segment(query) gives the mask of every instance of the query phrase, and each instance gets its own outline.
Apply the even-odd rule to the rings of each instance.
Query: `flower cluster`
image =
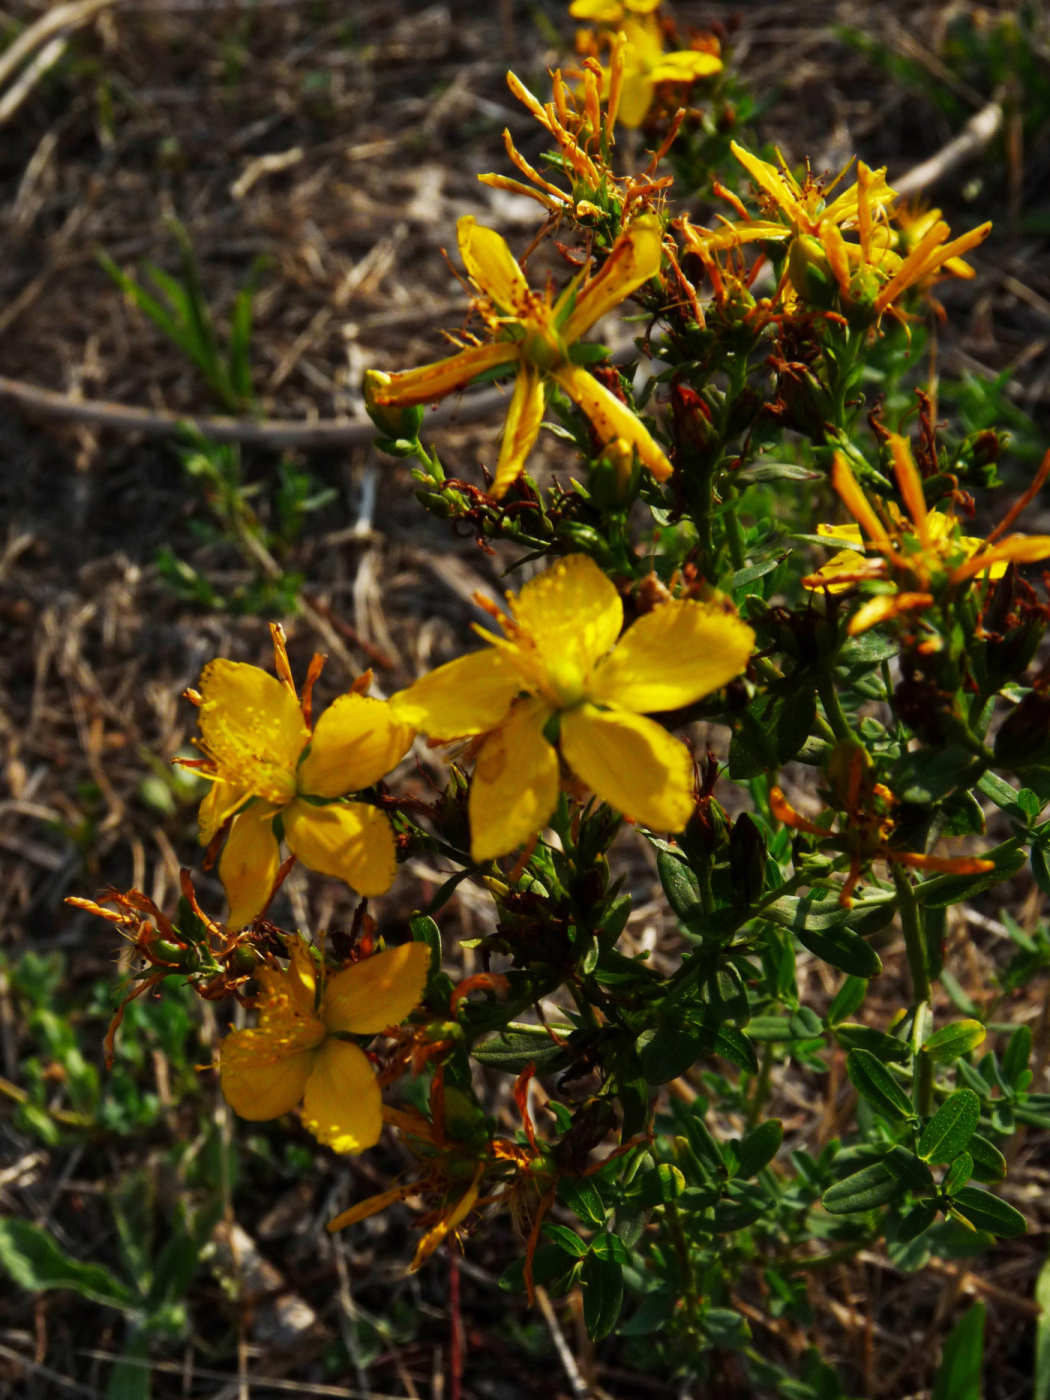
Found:
[[[504,1206],[528,1242],[505,1287],[581,1288],[591,1336],[605,1336],[632,1290],[632,1332],[683,1375],[715,1347],[755,1363],[743,1318],[728,1305],[744,1272],[801,1317],[817,1219],[841,1258],[881,1237],[932,1250],[936,1220],[1006,1238],[1025,1229],[1017,1210],[988,1191],[1007,1169],[999,1147],[1018,1122],[1050,1127],[1050,1101],[1030,1094],[1024,1027],[1001,1057],[971,1061],[986,1032],[973,1018],[935,1026],[946,910],[1030,868],[1050,894],[1050,824],[1038,820],[1050,792],[1050,679],[1029,671],[1050,622],[1050,605],[1022,570],[1050,559],[1050,536],[1013,531],[1050,474],[1050,455],[995,528],[982,532],[977,495],[996,486],[1003,434],[954,431],[907,375],[941,278],[965,278],[990,225],[953,237],[939,213],[904,207],[883,170],[858,161],[833,177],[759,156],[727,128],[721,164],[716,141],[690,216],[673,217],[665,159],[689,172],[705,118],[682,104],[731,60],[708,35],[682,48],[655,0],[574,0],[580,67],[552,73],[549,102],[507,77],[552,148],[533,165],[505,134],[508,168],[479,178],[537,201],[539,230],[521,256],[470,213],[456,227],[472,312],[450,355],[425,365],[369,370],[363,387],[381,453],[409,462],[421,505],[522,579],[476,631],[480,646],[378,698],[367,675],[313,718],[319,655],[297,690],[282,629],[273,626],[275,672],[220,657],[188,696],[199,714],[200,836],[230,906],[222,920],[203,913],[187,871],[175,917],[135,891],[78,903],[119,927],[134,944],[136,996],[178,974],[209,1000],[233,996],[257,1021],[229,1031],[218,1054],[221,1089],[237,1114],[256,1123],[294,1112],[323,1145],[356,1154],[393,1126],[408,1147],[408,1173],[330,1222],[341,1230],[401,1200],[422,1206],[415,1266]],[[801,1145],[778,1160],[786,1125],[767,1113],[779,1063],[821,1075],[836,1054],[867,1108],[814,1158]],[[451,477],[421,437],[424,405],[490,381],[509,381],[503,436],[480,482]],[[296,860],[361,895],[350,940],[271,924],[275,896]],[[679,961],[651,958],[629,935],[633,891],[609,863],[628,825],[677,922]],[[368,910],[413,855],[445,862],[445,884],[408,921],[412,940],[388,947]],[[455,984],[441,966],[441,912],[465,879],[492,898],[493,917],[474,945],[483,969]],[[471,1064],[512,1075],[521,1131],[502,1137],[476,1091]],[[901,941],[871,938],[898,920],[910,987],[886,1025],[874,1025],[899,984],[888,979],[861,1017],[867,989]],[[642,126],[654,144],[641,169],[626,171],[616,131]],[[640,325],[633,349],[613,354],[587,337],[628,317]],[[532,453],[545,426],[563,454],[536,469]],[[997,845],[984,838],[989,802],[1009,816]],[[752,1389],[795,1385],[770,1363]],[[795,971],[801,955],[822,963],[820,980]],[[412,1106],[397,1097],[401,1075],[415,1077]],[[528,265],[548,240],[546,278]]]

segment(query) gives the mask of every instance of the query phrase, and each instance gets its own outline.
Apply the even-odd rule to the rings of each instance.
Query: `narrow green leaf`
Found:
[[[607,1211],[596,1186],[585,1178],[562,1176],[558,1183],[558,1196],[565,1205],[574,1212],[581,1221],[598,1228],[604,1224]]]
[[[847,1073],[856,1090],[881,1114],[892,1121],[904,1121],[914,1116],[913,1108],[903,1089],[875,1055],[865,1049],[854,1049],[847,1056]]]
[[[892,1201],[906,1190],[905,1184],[886,1162],[878,1162],[866,1167],[828,1188],[822,1199],[824,1207],[830,1214],[844,1214],[865,1212]]]
[[[581,1277],[584,1300],[584,1317],[588,1334],[593,1341],[601,1340],[611,1332],[619,1316],[623,1299],[623,1281],[622,1266],[591,1251],[584,1262]]]
[[[1004,1156],[995,1145],[978,1133],[974,1133],[965,1147],[973,1162],[973,1174],[976,1179],[987,1184],[993,1184],[1005,1178],[1007,1170],[1007,1164]]]
[[[665,1204],[677,1198],[685,1188],[685,1178],[678,1168],[670,1164],[662,1163],[635,1179],[628,1187],[625,1194],[631,1205],[646,1209]]]
[[[1033,1400],[1050,1400],[1050,1257],[1041,1267],[1035,1286],[1035,1298],[1040,1310],[1036,1326],[1036,1337]]]
[[[985,1310],[982,1304],[977,1303],[966,1313],[950,1334],[944,1348],[941,1364],[930,1400],[982,1400],[983,1353]]]
[[[543,1224],[543,1232],[570,1256],[576,1258],[581,1258],[587,1253],[588,1245],[569,1227],[548,1221]]]
[[[953,1196],[967,1184],[973,1174],[973,1159],[969,1153],[963,1152],[953,1161],[945,1178],[944,1189],[949,1196]]]
[[[976,1128],[980,1115],[980,1102],[976,1094],[968,1088],[961,1088],[951,1094],[923,1130],[918,1146],[918,1153],[925,1161],[936,1164],[949,1163],[966,1148]]]
[[[0,1219],[0,1264],[20,1287],[33,1293],[59,1288],[72,1290],[91,1300],[127,1311],[142,1305],[131,1290],[102,1265],[79,1262],[69,1257],[50,1234],[26,1221],[8,1217]]]

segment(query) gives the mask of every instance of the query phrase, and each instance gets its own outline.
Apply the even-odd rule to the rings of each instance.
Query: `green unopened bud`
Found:
[[[617,438],[607,444],[601,457],[591,472],[587,486],[596,505],[603,510],[621,510],[628,506],[636,493],[640,481],[641,471],[633,446],[625,438]]]
[[[843,311],[851,326],[864,327],[872,323],[876,316],[875,304],[880,288],[877,276],[871,268],[865,265],[857,269],[850,278],[848,296],[843,299]]]
[[[381,404],[376,401],[377,393],[391,383],[391,376],[381,371],[369,369],[365,371],[363,378],[363,393],[366,410],[372,421],[385,437],[395,441],[416,442],[423,420],[423,407],[419,405],[404,407]]]
[[[426,491],[417,491],[415,496],[427,511],[443,519],[450,519],[460,514],[465,508],[465,502],[463,498],[458,492],[452,491],[441,493]]]
[[[729,859],[733,891],[738,903],[746,907],[760,899],[763,891],[767,856],[767,848],[764,835],[751,817],[745,813],[738,817],[732,828],[729,841]]]
[[[821,244],[818,239],[809,235],[799,235],[791,242],[788,260],[789,279],[796,293],[805,301],[822,309],[830,309],[834,301],[837,284]]]

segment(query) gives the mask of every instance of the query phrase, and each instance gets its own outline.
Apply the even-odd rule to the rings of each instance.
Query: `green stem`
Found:
[[[747,1122],[749,1127],[753,1127],[769,1095],[771,1080],[771,1073],[774,1062],[774,1050],[772,1042],[766,1042],[763,1048],[759,1071],[755,1081],[754,1091],[747,1112]]]
[[[911,1042],[914,1060],[913,1101],[918,1115],[929,1116],[933,1110],[933,1064],[923,1048],[931,1018],[931,983],[923,912],[917,901],[909,878],[899,866],[893,865],[892,870],[899,901],[899,909],[912,983],[913,1020]]]
[[[852,738],[852,733],[847,718],[843,710],[830,671],[823,671],[818,678],[818,694],[835,737],[840,740]]]
[[[700,1301],[697,1291],[695,1272],[677,1206],[673,1200],[666,1203],[665,1209],[668,1226],[680,1271],[688,1310],[692,1315],[698,1311]]]

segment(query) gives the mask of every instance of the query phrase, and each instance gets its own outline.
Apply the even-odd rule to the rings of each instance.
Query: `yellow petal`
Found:
[[[753,241],[785,241],[793,237],[793,230],[787,225],[764,220],[753,220],[746,223],[728,223],[716,231],[694,226],[683,220],[682,230],[690,250],[695,251],[703,257],[716,252],[736,247],[743,243]]]
[[[199,688],[202,698],[198,716],[205,749],[216,763],[223,780],[278,806],[290,800],[295,791],[295,766],[310,737],[294,694],[275,677],[252,665],[217,658],[204,668]]]
[[[335,803],[325,806],[316,806],[297,799],[283,813],[286,840],[290,849],[308,868],[344,881],[366,898],[383,894],[390,888],[396,873],[395,842],[389,819],[377,808],[360,803]]]
[[[497,342],[468,348],[448,358],[390,376],[389,383],[375,390],[374,399],[378,405],[407,407],[432,402],[463,388],[478,375],[513,361],[518,357],[518,347],[510,342]]]
[[[321,1142],[339,1153],[356,1154],[374,1145],[380,1137],[383,1122],[381,1093],[372,1066],[358,1045],[329,1037],[316,1053],[312,1070],[306,1083],[302,1111],[302,1124]]]
[[[267,903],[281,863],[278,845],[272,829],[273,818],[279,809],[270,804],[257,801],[234,819],[219,862],[219,874],[230,904],[227,927],[234,932],[250,924]]]
[[[327,1223],[326,1228],[329,1233],[334,1233],[383,1211],[393,1204],[402,1200],[420,1190],[416,1182],[409,1182],[369,1197],[357,1203]]]
[[[821,523],[817,525],[817,534],[831,539],[844,541],[855,546],[859,549],[863,547],[863,538],[859,525],[853,523],[833,526]]]
[[[807,590],[837,594],[847,591],[859,581],[857,575],[875,578],[881,576],[883,566],[881,561],[868,559],[857,551],[847,549],[836,553],[823,567],[800,580]]]
[[[487,737],[478,755],[469,800],[472,857],[481,862],[510,852],[540,831],[548,823],[557,802],[559,786],[559,766],[556,752],[542,734],[554,710],[541,699],[533,698],[517,701],[508,719]]]
[[[538,436],[545,411],[545,383],[535,366],[522,361],[519,368],[503,434],[500,452],[491,494],[499,500],[521,472]]]
[[[510,313],[520,315],[526,310],[531,296],[527,282],[505,240],[494,230],[478,224],[473,215],[464,215],[457,221],[457,235],[461,257],[469,275],[476,284],[497,306]]]
[[[667,82],[687,82],[712,75],[721,71],[723,66],[721,59],[711,53],[695,50],[686,50],[664,54],[660,62],[650,73],[650,78],[654,83]]]
[[[598,797],[623,814],[656,829],[677,832],[683,829],[693,812],[693,765],[687,747],[652,720],[621,710],[602,711],[590,704],[583,704],[561,716],[561,752],[577,776],[593,790]]]
[[[1050,557],[1050,536],[1030,536],[1019,534],[1010,536],[973,557],[952,572],[951,583],[957,583],[973,576],[990,571],[995,578],[995,568],[1001,562],[1024,564],[1037,562]]]
[[[408,1272],[415,1273],[434,1252],[449,1233],[456,1229],[473,1209],[479,1194],[479,1187],[484,1168],[481,1163],[476,1169],[471,1185],[453,1208],[446,1208],[445,1214],[420,1240]]]
[[[396,718],[442,742],[487,732],[505,717],[515,696],[524,688],[523,678],[507,655],[491,647],[486,647],[435,669],[392,698],[390,704]]]
[[[871,542],[885,545],[888,541],[885,529],[856,479],[844,454],[836,450],[834,455],[832,471],[832,484]]]
[[[800,207],[780,172],[772,165],[755,156],[733,141],[730,145],[732,153],[748,172],[755,184],[775,201],[793,223]]]
[[[620,0],[574,0],[569,9],[569,14],[573,18],[595,23],[614,24],[623,17],[624,7]]]
[[[510,600],[517,623],[538,650],[549,668],[558,670],[571,667],[578,672],[578,688],[596,663],[615,644],[623,622],[623,606],[616,588],[589,556],[577,554],[565,557],[524,585],[517,597]]]
[[[841,290],[845,294],[849,292],[850,278],[849,251],[838,226],[829,220],[823,219],[819,228],[819,236],[829,263]]]
[[[317,1046],[324,1037],[324,1026],[318,1025],[307,1034],[283,1035],[261,1030],[234,1031],[221,1043],[220,1080],[225,1099],[239,1116],[251,1121],[265,1121],[289,1112],[300,1102],[313,1067]]]
[[[666,480],[672,473],[672,465],[640,419],[620,400],[581,366],[567,365],[552,371],[552,376],[587,416],[602,442],[607,443],[621,437],[634,447],[640,459],[658,481]]]
[[[596,324],[598,320],[625,300],[629,295],[659,272],[663,253],[661,223],[655,215],[645,214],[636,218],[616,240],[601,271],[578,291],[574,307],[562,330],[563,339],[569,345]]]
[[[609,657],[598,668],[588,688],[590,698],[641,713],[681,708],[721,688],[745,669],[754,646],[754,631],[730,608],[683,599],[668,601],[642,616],[628,629]]]
[[[630,130],[637,129],[643,123],[652,103],[654,91],[654,85],[648,75],[638,70],[626,72],[622,85],[618,113],[618,120],[621,125]]]
[[[898,485],[907,510],[921,544],[929,545],[930,535],[927,523],[927,510],[921,477],[915,463],[908,440],[898,434],[890,433],[888,439]]]
[[[371,786],[398,765],[414,739],[414,729],[399,720],[388,702],[357,694],[338,697],[323,713],[315,726],[309,752],[298,769],[299,792],[325,797],[335,797]]]
[[[933,605],[934,599],[929,593],[908,592],[876,596],[869,600],[860,607],[849,623],[847,630],[850,636],[858,635],[874,626],[891,619],[903,613],[924,609]]]
[[[354,1034],[374,1034],[403,1021],[421,1001],[430,965],[430,949],[425,943],[411,942],[380,952],[337,973],[328,980],[322,1002],[322,1014],[329,1029]]]
[[[200,804],[198,815],[199,837],[201,845],[208,846],[216,834],[231,815],[248,800],[251,794],[241,786],[219,779],[212,782],[208,792]]]

